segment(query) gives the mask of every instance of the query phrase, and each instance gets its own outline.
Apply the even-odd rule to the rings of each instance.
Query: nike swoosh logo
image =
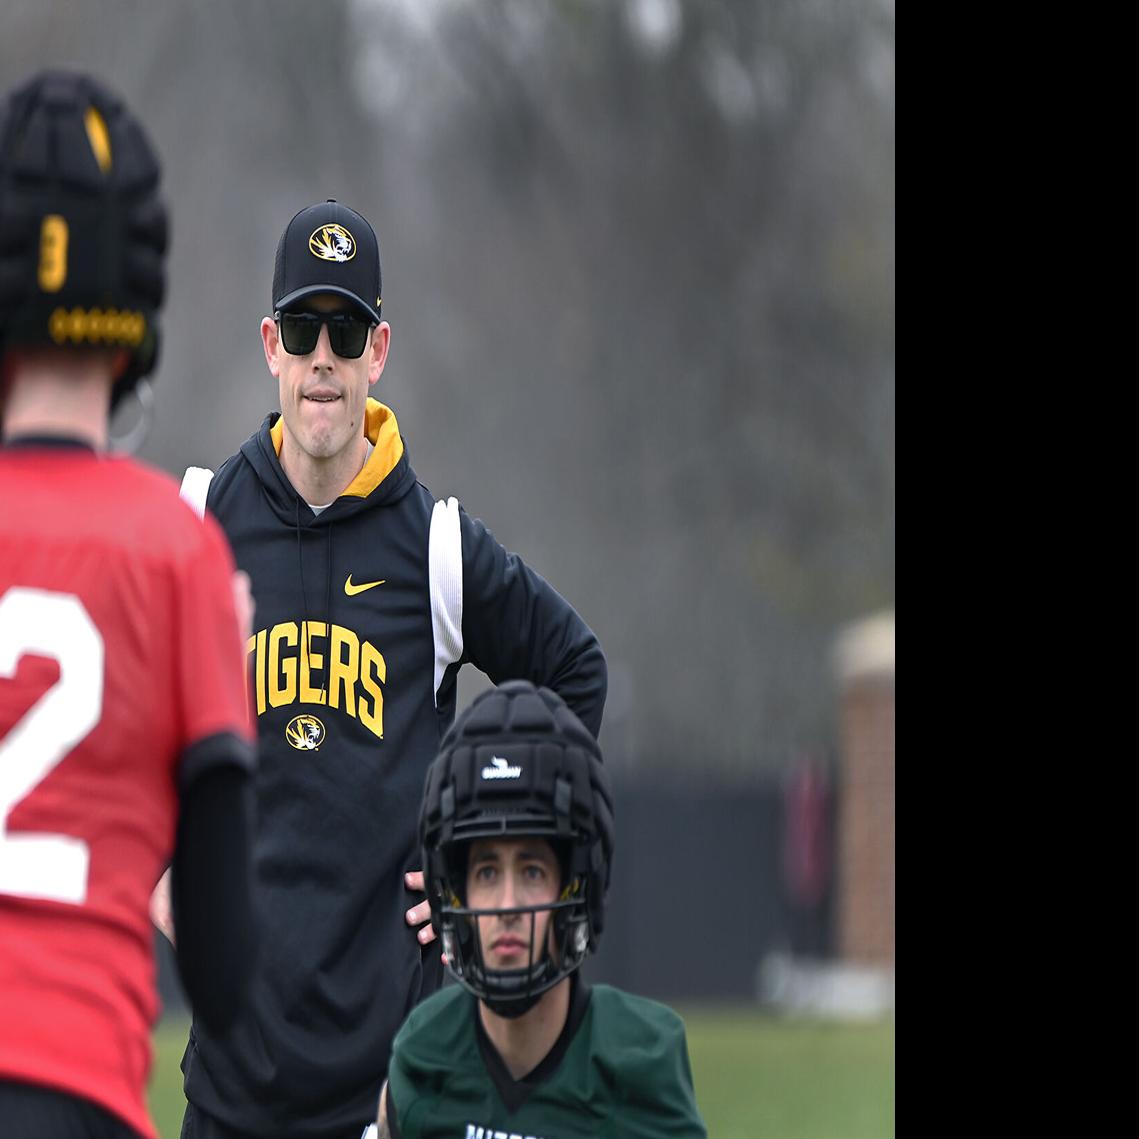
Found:
[[[359,594],[376,586],[384,584],[385,579],[380,580],[368,583],[356,584],[352,583],[352,576],[350,573],[344,585],[345,594],[351,597]]]

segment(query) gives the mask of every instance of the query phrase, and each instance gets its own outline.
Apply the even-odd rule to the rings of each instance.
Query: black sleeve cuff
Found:
[[[256,754],[253,746],[232,732],[221,732],[197,740],[183,750],[178,771],[178,790],[183,793],[206,773],[220,767],[234,765],[247,772],[254,771]]]

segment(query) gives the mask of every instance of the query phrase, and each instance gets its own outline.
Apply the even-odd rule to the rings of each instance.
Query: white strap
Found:
[[[214,472],[207,468],[195,467],[191,466],[187,468],[182,481],[180,491],[180,496],[195,512],[200,519],[204,516],[207,494]]]
[[[447,667],[461,658],[463,649],[462,625],[463,577],[459,505],[454,497],[437,501],[433,509],[429,535],[429,585],[435,655],[434,694],[437,707],[438,693]]]

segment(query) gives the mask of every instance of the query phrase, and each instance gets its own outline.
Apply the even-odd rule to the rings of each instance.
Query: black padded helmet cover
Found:
[[[589,731],[555,693],[523,681],[510,681],[479,696],[456,720],[429,770],[421,810],[419,830],[433,922],[443,940],[449,966],[459,982],[505,1015],[515,1015],[531,1005],[537,996],[580,965],[587,953],[596,949],[603,926],[614,839],[611,789],[598,745]],[[464,910],[466,845],[475,838],[538,836],[548,838],[563,859],[563,895],[554,918],[559,944],[558,960],[545,962],[539,985],[529,979],[512,987],[481,968],[479,953],[469,951],[469,911]]]
[[[46,70],[9,93],[0,106],[0,348],[8,344],[129,349],[130,364],[113,391],[116,401],[156,365],[159,341],[158,314],[164,298],[168,218],[159,194],[160,164],[140,124],[118,98],[93,78],[79,73]]]

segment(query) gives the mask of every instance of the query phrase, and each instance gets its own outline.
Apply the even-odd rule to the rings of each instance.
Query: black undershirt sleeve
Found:
[[[176,937],[176,955],[181,981],[195,1013],[211,1031],[221,1032],[229,1025],[244,997],[256,954],[256,928],[251,903],[252,777],[245,763],[214,763],[200,769],[196,778],[184,780],[180,792],[180,812],[172,871],[171,895]],[[234,738],[235,750],[243,746]]]

